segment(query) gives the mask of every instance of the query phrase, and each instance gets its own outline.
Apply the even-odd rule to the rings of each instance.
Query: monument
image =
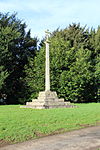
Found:
[[[47,31],[45,31],[46,37],[45,46],[46,44],[46,56],[45,60],[46,58],[45,63],[45,91],[43,91],[39,92],[39,95],[37,99],[33,99],[32,102],[26,102],[26,105],[25,106],[21,106],[21,107],[28,108],[40,109],[55,108],[61,108],[66,107],[64,108],[69,107],[75,107],[69,103],[71,102],[64,102],[64,99],[60,99],[57,97],[57,93],[54,91],[50,91],[50,69],[49,54],[49,42],[50,44],[49,37],[50,33],[47,29]]]

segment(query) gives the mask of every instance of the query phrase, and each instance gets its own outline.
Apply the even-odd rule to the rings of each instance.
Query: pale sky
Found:
[[[44,37],[44,31],[48,28],[51,32],[55,30],[59,27],[62,29],[66,27],[68,27],[69,24],[74,23],[79,23],[83,26],[87,25],[87,27],[92,27],[97,28],[100,23],[100,0],[0,0],[0,11],[1,13],[5,13],[10,12],[10,14],[16,12],[18,13],[17,17],[27,23],[27,29],[31,29],[31,31],[32,37],[37,36],[40,38]]]

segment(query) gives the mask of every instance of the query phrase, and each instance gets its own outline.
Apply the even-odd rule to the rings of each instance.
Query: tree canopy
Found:
[[[63,98],[72,102],[100,102],[100,42],[100,29],[99,25],[97,30],[93,29],[86,29],[86,27],[81,27],[81,25],[73,23],[64,29],[58,29],[53,32],[50,37],[50,67],[51,91],[57,91],[58,96]],[[6,104],[15,104],[20,103],[24,104],[26,101],[30,101],[38,96],[39,91],[44,90],[45,74],[45,45],[44,43],[45,39],[41,39],[39,51],[37,48],[37,42],[38,42],[37,38],[31,38],[31,31],[26,32],[26,24],[24,23],[16,17],[16,14],[9,15],[9,13],[5,14],[0,13],[0,99],[3,99],[6,94]]]
[[[63,30],[61,30],[57,29],[57,30],[53,32],[50,38],[51,43],[50,44],[50,70],[51,86],[51,90],[56,91],[57,91],[59,97],[63,97],[65,100],[69,100],[72,102],[94,102],[100,101],[100,89],[99,85],[100,73],[100,50],[98,46],[99,45],[98,43],[96,47],[97,40],[99,44],[98,36],[99,32],[99,27],[97,31],[97,32],[91,29],[91,31],[87,30],[86,27],[81,27],[80,24],[73,24]],[[32,94],[31,96],[36,97],[39,91],[44,90],[44,76],[45,72],[44,68],[45,60],[45,46],[42,40],[42,46],[34,59],[35,60],[30,61],[31,69],[30,71],[26,69],[28,83],[31,89],[33,89]]]
[[[33,57],[34,58],[37,45],[37,39],[35,38],[31,38],[30,31],[30,29],[27,33],[25,30],[26,28],[26,24],[21,22],[18,18],[17,20],[16,14],[10,15],[8,13],[6,14],[0,14],[0,82],[1,80],[0,89],[0,95],[2,99],[2,95],[6,93],[7,97],[6,103],[17,103],[21,102],[21,99],[25,99],[27,97],[28,93],[28,89],[26,84],[24,80],[23,80],[25,76],[24,67],[28,62],[29,57]]]

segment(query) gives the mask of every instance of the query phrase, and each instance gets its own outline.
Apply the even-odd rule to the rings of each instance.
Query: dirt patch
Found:
[[[98,121],[94,124],[96,125],[86,124],[77,124],[77,125],[82,127],[85,128],[89,127],[98,126],[100,125],[100,121]]]
[[[11,144],[11,142],[4,140],[0,140],[0,147],[3,147],[7,145]]]
[[[35,137],[44,137],[53,135],[61,133],[64,133],[65,131],[65,129],[63,128],[61,128],[51,133],[48,133],[48,134],[37,131],[36,131],[33,133],[37,136]]]
[[[94,125],[86,124],[76,124],[78,125],[85,128],[88,127],[92,127]]]
[[[65,129],[63,128],[61,128],[57,130],[49,134],[49,135],[53,135],[65,132]]]
[[[38,131],[36,131],[33,133],[37,136],[35,137],[43,137],[47,135],[43,133]]]
[[[100,125],[100,121],[98,121],[97,120],[96,125]]]

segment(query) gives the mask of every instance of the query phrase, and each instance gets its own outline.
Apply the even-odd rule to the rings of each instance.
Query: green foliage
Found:
[[[63,108],[40,110],[29,109],[19,108],[20,106],[11,105],[7,106],[0,106],[0,139],[12,142],[18,142],[27,140],[35,138],[46,135],[52,134],[58,132],[58,133],[83,128],[87,126],[94,125],[100,121],[100,103],[93,103],[89,104],[77,104],[78,108],[67,108],[69,109]]]
[[[7,71],[3,69],[3,66],[0,66],[0,89],[1,91],[3,84],[4,86],[4,82],[8,75]]]
[[[89,30],[85,27],[81,27],[80,24],[73,24],[68,27],[62,30],[58,29],[51,34],[50,39],[51,43],[50,44],[50,67],[51,91],[57,91],[58,96],[62,97],[66,100],[70,100],[72,102],[100,102],[100,27],[98,27],[97,31],[93,29]],[[41,41],[39,50],[37,50],[37,38],[31,38],[30,29],[27,33],[25,30],[26,28],[26,24],[16,18],[16,14],[11,15],[7,14],[0,14],[0,82],[0,95],[5,94],[7,95],[6,103],[23,103],[37,97],[39,92],[45,90],[45,48],[44,39]]]
[[[66,99],[64,100],[69,100],[72,102],[90,102],[95,101],[95,102],[99,101],[100,91],[99,83],[100,75],[100,61],[99,44],[100,40],[99,36],[100,34],[99,32],[100,28],[96,33],[93,29],[89,32],[85,27],[80,27],[80,24],[76,25],[77,24],[72,24],[67,28],[63,30],[61,30],[57,29],[57,30],[53,32],[50,38],[51,43],[50,44],[50,70],[51,86],[51,90],[57,91],[59,97],[62,97]],[[28,82],[28,83],[31,88],[34,91],[32,95],[34,97],[36,97],[39,91],[44,90],[44,63],[45,47],[42,40],[41,47],[35,58],[34,65],[33,73],[31,73],[32,76],[30,77],[30,71],[28,71],[27,78],[32,80]],[[31,68],[32,70],[32,65]]]
[[[87,101],[92,100],[92,97],[90,93],[90,88],[92,88],[90,84],[90,81],[92,84],[92,79],[91,64],[89,60],[90,59],[91,53],[89,50],[79,49],[76,53],[76,55],[74,54],[76,58],[75,62],[72,63],[70,67],[70,70],[63,71],[61,75],[61,79],[60,81],[61,87],[60,91],[61,95],[62,96],[67,100],[73,101],[76,102],[83,102],[87,100]],[[64,93],[64,94],[61,92],[63,89]]]
[[[4,85],[2,82],[2,88],[0,92],[7,95],[7,98],[6,103],[24,103],[25,101],[25,100],[29,94],[27,84],[26,84],[24,79],[26,75],[24,71],[24,66],[29,63],[28,62],[29,57],[34,57],[37,43],[37,39],[35,38],[31,38],[30,31],[30,29],[27,33],[25,30],[26,28],[26,24],[21,22],[20,20],[16,18],[16,14],[11,15],[7,14],[0,14],[0,62],[1,68],[3,65],[3,67],[8,74],[4,79],[5,79]],[[2,74],[7,74],[2,72]]]
[[[32,100],[32,98],[37,98],[39,91],[43,91],[44,89],[44,85],[45,85],[44,81],[45,71],[45,60],[44,49],[41,49],[40,53],[38,50],[35,57],[33,58],[35,59],[31,58],[29,60],[29,64],[25,66],[25,70],[26,74],[27,75],[25,79],[27,83],[27,84],[29,87],[31,94],[31,96],[29,100]]]
[[[97,101],[100,102],[100,27],[98,27],[97,33],[95,37],[95,54],[94,52],[95,56],[95,79],[96,91],[95,89]]]

